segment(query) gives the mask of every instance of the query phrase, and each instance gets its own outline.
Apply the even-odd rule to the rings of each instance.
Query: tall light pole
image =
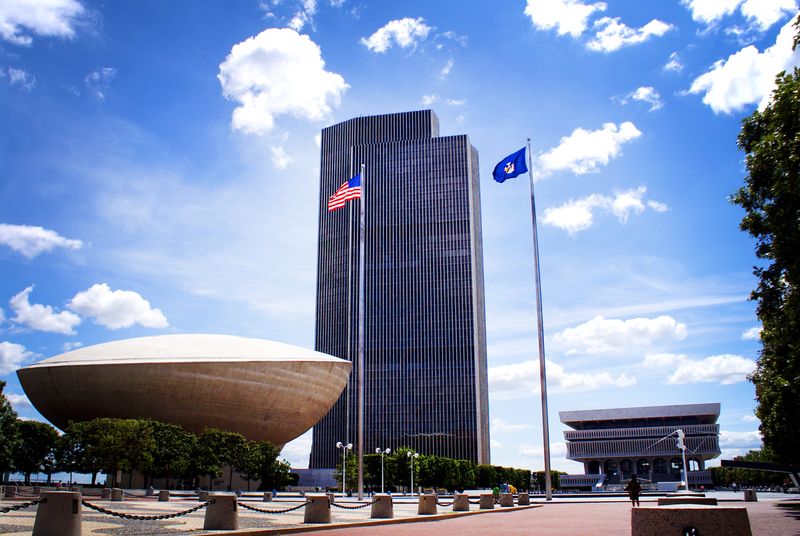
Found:
[[[414,492],[414,460],[420,456],[419,453],[408,451],[407,455],[411,460],[411,472],[410,476],[411,480],[411,495],[413,498]]]
[[[675,433],[677,437],[676,445],[679,450],[681,450],[682,454],[683,475],[685,490],[689,491],[688,473],[686,461],[686,455],[685,434],[682,429],[677,429]]]
[[[390,447],[383,450],[379,448],[376,448],[375,452],[381,456],[381,493],[384,494],[384,455],[389,454],[391,451]]]
[[[344,444],[341,442],[337,442],[335,446],[339,449],[342,449],[343,453],[342,479],[342,497],[346,497],[346,454],[347,450],[352,450],[353,446],[352,443]]]

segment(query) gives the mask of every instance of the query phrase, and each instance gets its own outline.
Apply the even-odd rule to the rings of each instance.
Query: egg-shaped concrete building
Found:
[[[121,418],[148,418],[180,425],[188,431],[198,433],[209,427],[240,433],[250,440],[266,440],[280,446],[304,433],[321,419],[334,404],[345,387],[351,370],[351,362],[333,356],[278,342],[233,336],[202,334],[181,334],[126,339],[82,348],[47,359],[17,371],[20,382],[28,397],[37,410],[54,425],[63,429],[71,421],[84,421],[100,417]]]

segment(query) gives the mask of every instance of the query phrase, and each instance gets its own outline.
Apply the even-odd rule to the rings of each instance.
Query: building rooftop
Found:
[[[615,408],[588,410],[564,411],[558,412],[561,422],[577,430],[596,427],[602,423],[607,424],[617,422],[622,426],[627,426],[636,421],[644,422],[649,421],[665,421],[678,420],[684,418],[692,419],[698,423],[716,423],[720,413],[720,403],[704,403],[702,404],[690,404],[621,408]]]

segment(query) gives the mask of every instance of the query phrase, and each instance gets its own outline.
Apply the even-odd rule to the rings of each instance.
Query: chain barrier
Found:
[[[476,500],[468,499],[468,502],[471,504],[480,504],[480,498],[479,498]]]
[[[436,504],[439,506],[444,507],[448,507],[454,504],[454,500],[453,502],[445,503],[439,502],[439,501],[437,498]]]
[[[9,507],[0,509],[0,514],[4,514],[9,512],[23,509],[46,502],[46,498],[40,498],[42,499],[37,499],[29,502],[17,504]]]
[[[215,501],[213,499],[192,508],[184,511],[169,514],[148,516],[128,514],[119,512],[115,512],[92,504],[84,500],[81,501],[83,505],[90,509],[94,510],[101,513],[125,519],[138,520],[161,520],[179,517],[192,513],[206,507]]]
[[[331,503],[332,506],[342,509],[355,510],[365,508],[368,506],[372,505],[375,501],[374,500],[358,506],[346,506],[336,503]]]
[[[297,506],[292,507],[284,509],[276,510],[260,509],[237,501],[238,505],[246,509],[261,513],[272,514],[282,514],[297,510],[305,506],[312,501],[307,501]]]

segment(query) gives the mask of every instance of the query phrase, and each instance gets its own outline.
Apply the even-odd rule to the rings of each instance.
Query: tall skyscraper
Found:
[[[314,429],[310,468],[334,468],[341,455],[336,441],[357,443],[359,202],[365,202],[365,347],[364,370],[365,404],[365,454],[380,448],[410,447],[420,453],[490,463],[485,317],[478,155],[465,135],[439,137],[438,116],[429,110],[350,119],[322,130],[315,350],[354,361],[350,384],[332,409]],[[326,201],[345,181],[356,174],[364,163],[363,198],[329,213]]]

